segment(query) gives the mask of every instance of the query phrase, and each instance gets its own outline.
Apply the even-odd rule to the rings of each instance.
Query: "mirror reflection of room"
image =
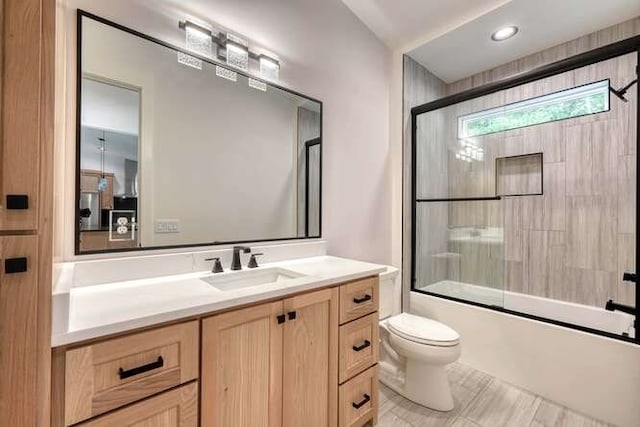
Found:
[[[113,83],[85,77],[82,81],[82,91],[83,95],[80,140],[81,151],[80,162],[80,179],[79,224],[81,248],[85,250],[125,248],[136,247],[138,243],[137,232],[139,127],[140,91]]]
[[[79,97],[82,107],[80,113],[79,215],[77,253],[125,249],[171,247],[187,245],[232,243],[246,241],[273,241],[320,236],[322,107],[319,101],[227,69],[224,74],[218,64],[202,61],[196,65],[184,60],[184,54],[154,41],[89,17],[81,17],[80,57],[82,81]]]

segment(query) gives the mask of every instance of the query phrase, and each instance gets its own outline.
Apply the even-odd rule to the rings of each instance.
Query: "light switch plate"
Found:
[[[162,219],[160,220],[156,220],[155,225],[155,233],[180,233],[180,220],[174,219]]]

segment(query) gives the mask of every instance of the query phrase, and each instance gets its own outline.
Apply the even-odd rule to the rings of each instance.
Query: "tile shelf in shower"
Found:
[[[496,195],[506,197],[543,195],[543,152],[513,156],[496,158],[495,177]]]
[[[500,157],[495,158],[495,196],[461,197],[439,198],[425,198],[415,199],[416,203],[443,202],[493,201],[500,200],[504,197],[538,196],[543,195],[543,152],[512,156]]]

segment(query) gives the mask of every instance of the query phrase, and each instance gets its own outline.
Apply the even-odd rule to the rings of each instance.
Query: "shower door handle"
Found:
[[[625,272],[623,275],[623,281],[637,283],[637,277],[635,273],[631,273]]]

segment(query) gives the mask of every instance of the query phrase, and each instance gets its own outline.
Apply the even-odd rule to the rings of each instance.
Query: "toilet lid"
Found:
[[[398,335],[408,340],[429,345],[440,346],[449,346],[456,345],[459,340],[459,334],[448,326],[434,320],[406,313],[402,313],[388,319],[389,329]]]

